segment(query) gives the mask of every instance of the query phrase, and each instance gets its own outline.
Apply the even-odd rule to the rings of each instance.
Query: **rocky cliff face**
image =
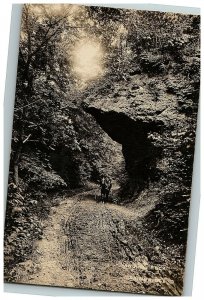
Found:
[[[96,120],[104,130],[108,133],[111,138],[122,145],[122,151],[125,159],[127,172],[129,176],[130,183],[129,188],[131,193],[136,191],[138,192],[143,188],[149,177],[153,177],[153,170],[156,165],[156,161],[161,152],[160,147],[154,146],[147,137],[150,132],[161,132],[164,125],[162,118],[158,119],[151,118],[151,111],[149,120],[144,117],[141,112],[139,118],[137,115],[136,108],[142,112],[142,104],[136,103],[132,100],[129,99],[124,96],[123,97],[119,97],[113,101],[110,98],[106,100],[92,102],[86,109],[90,113],[94,116]],[[123,92],[128,91],[128,87],[122,89]],[[131,96],[132,97],[136,95],[135,91]],[[150,175],[150,170],[152,171]]]
[[[138,206],[143,205],[147,200],[153,202],[155,207],[154,220],[161,219],[164,211],[169,210],[169,222],[172,224],[162,224],[170,230],[172,225],[176,231],[181,229],[182,233],[179,237],[184,237],[187,224],[192,172],[197,108],[198,102],[198,82],[178,72],[178,65],[174,65],[173,69],[167,69],[161,74],[147,74],[144,69],[139,75],[137,70],[126,72],[124,80],[114,83],[111,88],[109,93],[105,95],[87,99],[84,104],[84,109],[94,117],[103,130],[107,132],[110,137],[122,145],[122,150],[125,160],[128,179],[123,189],[123,193],[132,202],[136,202]],[[141,192],[151,190],[153,193],[152,199],[145,199],[141,196]],[[177,207],[181,208],[175,220],[173,222],[174,216],[174,210],[178,213]],[[159,211],[159,218],[156,217],[156,211]],[[133,70],[136,64],[136,60],[133,64]],[[141,66],[144,62],[140,60]],[[152,219],[152,214],[148,218]]]

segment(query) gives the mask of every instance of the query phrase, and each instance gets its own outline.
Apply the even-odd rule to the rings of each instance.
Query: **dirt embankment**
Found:
[[[103,204],[96,201],[89,191],[66,199],[61,202],[59,206],[53,208],[49,217],[46,222],[42,239],[36,242],[30,260],[18,265],[17,272],[17,282],[41,285],[72,287],[105,290],[143,293],[173,295],[179,295],[182,291],[182,287],[178,280],[174,280],[174,272],[178,273],[178,266],[169,263],[169,259],[158,245],[153,248],[148,248],[148,244],[141,224],[141,218],[144,211],[136,213],[125,207],[110,203]]]

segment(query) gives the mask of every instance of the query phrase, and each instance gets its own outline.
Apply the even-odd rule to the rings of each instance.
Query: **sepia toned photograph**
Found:
[[[182,13],[64,4],[23,4],[22,11],[14,110],[4,234],[4,282],[9,283],[72,288],[151,295],[181,296],[183,292],[188,232],[188,223],[191,198],[192,179],[200,85],[200,15]]]

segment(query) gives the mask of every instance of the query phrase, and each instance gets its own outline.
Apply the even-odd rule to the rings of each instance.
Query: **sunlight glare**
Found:
[[[73,70],[77,77],[84,82],[100,77],[103,73],[103,66],[102,62],[103,54],[102,48],[100,44],[94,41],[83,39],[83,40],[77,43],[74,49],[73,54]]]

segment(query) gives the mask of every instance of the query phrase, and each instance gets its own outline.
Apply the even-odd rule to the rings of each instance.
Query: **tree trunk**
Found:
[[[20,144],[17,149],[16,152],[14,160],[14,182],[17,187],[19,183],[19,163],[21,155],[22,149],[22,144]]]
[[[18,169],[18,164],[14,164],[14,182],[17,187],[19,182]]]

